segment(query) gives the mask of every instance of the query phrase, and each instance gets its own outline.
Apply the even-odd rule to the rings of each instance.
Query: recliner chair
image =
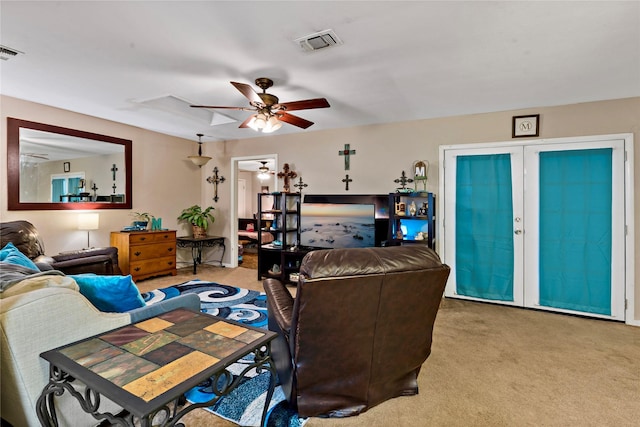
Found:
[[[319,250],[308,253],[302,261],[295,300],[284,284],[275,279],[265,279],[264,286],[267,296],[269,329],[280,334],[272,344],[272,355],[285,396],[302,417],[316,416],[343,417],[357,415],[390,398],[418,394],[417,378],[422,365],[430,354],[433,327],[450,270],[433,251],[425,246],[410,245],[380,248]]]
[[[64,253],[52,256],[45,255],[44,245],[35,226],[27,221],[20,220],[0,223],[0,249],[10,242],[21,252],[33,261],[40,270],[46,270],[53,269],[61,271],[66,274],[94,273],[100,275],[120,275],[121,271],[118,266],[118,252],[116,247],[97,248]]]

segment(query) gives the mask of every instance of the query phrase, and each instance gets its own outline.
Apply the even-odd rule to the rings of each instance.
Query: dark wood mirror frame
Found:
[[[7,118],[7,184],[8,210],[83,210],[106,209],[132,209],[132,141],[124,139],[72,129],[13,118]],[[124,203],[100,202],[83,202],[63,203],[41,202],[20,202],[20,128],[25,128],[89,139],[124,146],[125,178],[125,199]]]

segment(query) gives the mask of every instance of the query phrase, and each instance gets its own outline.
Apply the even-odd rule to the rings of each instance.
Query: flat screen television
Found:
[[[305,203],[301,205],[300,243],[301,247],[318,248],[343,248],[374,247],[376,242],[375,235],[375,204],[320,203]]]

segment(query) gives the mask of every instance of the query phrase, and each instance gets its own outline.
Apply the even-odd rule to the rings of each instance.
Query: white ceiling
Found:
[[[602,2],[559,1],[553,2],[312,1],[124,1],[0,1],[0,43],[25,53],[0,63],[0,93],[197,141],[196,133],[205,133],[204,142],[258,136],[253,130],[237,128],[250,112],[223,110],[198,110],[187,107],[188,103],[248,107],[247,100],[228,82],[235,81],[253,84],[256,77],[270,77],[276,82],[268,92],[279,96],[281,103],[325,96],[332,108],[298,111],[294,114],[316,123],[306,131],[286,124],[277,133],[305,132],[362,125],[640,96],[640,1]],[[345,44],[308,53],[292,41],[301,36],[332,28]],[[223,122],[230,117],[235,122],[210,126],[212,119]]]

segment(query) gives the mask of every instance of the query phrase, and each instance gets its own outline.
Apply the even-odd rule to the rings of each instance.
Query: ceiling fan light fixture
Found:
[[[275,131],[281,128],[282,124],[275,115],[273,115],[267,120],[266,125],[262,130],[263,133],[270,133]]]

